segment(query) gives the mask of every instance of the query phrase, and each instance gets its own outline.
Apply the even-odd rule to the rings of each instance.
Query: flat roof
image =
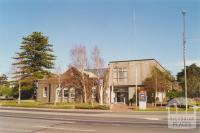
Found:
[[[155,60],[157,59],[152,58],[150,59],[143,59],[129,60],[124,60],[114,61],[110,61],[109,64],[111,63],[124,62],[128,62],[141,61],[154,61],[158,63],[164,70],[168,70],[160,64],[159,61]]]
[[[111,63],[122,62],[126,62],[139,61],[143,61],[154,60],[158,62],[156,59],[138,59],[134,60],[125,60],[113,61],[108,62]]]

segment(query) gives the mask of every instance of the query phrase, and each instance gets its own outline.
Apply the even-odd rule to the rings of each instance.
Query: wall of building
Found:
[[[132,99],[135,93],[135,87],[129,87],[129,100]]]
[[[159,68],[162,71],[164,71],[164,68],[155,60],[141,60],[137,61],[130,61],[124,62],[126,61],[118,62],[114,62],[109,64],[110,72],[110,76],[109,80],[111,85],[117,86],[124,85],[136,85],[136,70],[137,72],[137,85],[142,85],[142,83],[146,78],[150,76],[151,71],[154,66]],[[114,68],[127,68],[128,72],[128,77],[127,82],[114,82],[113,77],[113,72]]]
[[[122,87],[124,86],[128,87],[128,99],[130,100],[134,96],[136,89],[136,85],[138,85],[138,93],[141,88],[142,84],[142,83],[145,79],[151,76],[151,74],[150,76],[153,67],[156,67],[162,71],[166,71],[165,70],[156,60],[151,59],[147,60],[141,60],[131,61],[127,61],[111,62],[109,65],[109,71],[110,69],[109,78],[109,82],[110,88],[114,88],[122,86]],[[127,80],[121,81],[116,82],[113,78],[114,73],[113,73],[115,68],[126,68],[127,70]],[[111,103],[113,103],[113,98],[115,97],[111,97]],[[137,84],[136,81],[136,71],[137,73]],[[161,95],[164,97],[165,97],[165,95]]]
[[[44,81],[40,82],[39,81],[37,92],[37,101],[47,103],[51,102],[49,103],[54,103],[55,101],[55,95],[57,86],[56,84],[52,84],[51,82],[51,84],[47,82]],[[47,87],[47,95],[48,96],[44,97],[44,88]]]

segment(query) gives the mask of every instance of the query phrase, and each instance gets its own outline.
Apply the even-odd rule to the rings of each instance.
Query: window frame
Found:
[[[44,98],[48,97],[48,89],[49,88],[45,87],[43,89],[43,96]]]
[[[61,88],[57,88],[56,90],[56,94],[57,98],[62,98],[62,89]],[[59,90],[59,94],[58,92]]]
[[[127,82],[128,80],[128,71],[127,67],[117,67],[119,68],[114,68],[113,71],[113,82]]]
[[[69,98],[70,94],[69,93],[69,89],[68,88],[64,88],[63,91],[63,98]],[[65,96],[65,91],[67,91],[68,96]]]
[[[75,88],[70,88],[69,93],[70,98],[75,98]]]

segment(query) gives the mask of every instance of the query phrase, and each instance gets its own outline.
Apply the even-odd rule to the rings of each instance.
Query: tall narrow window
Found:
[[[125,67],[123,70],[124,83],[125,82],[129,81],[128,80],[128,71]]]
[[[64,98],[68,98],[69,96],[69,91],[66,87],[63,92],[64,94]]]
[[[43,97],[47,97],[48,93],[47,87],[44,87],[43,90]]]
[[[62,97],[62,93],[61,88],[57,88],[56,91],[57,95],[59,98]]]
[[[116,68],[114,69],[113,70],[113,80],[114,82],[118,82],[118,69]]]
[[[70,90],[70,98],[75,98],[75,90],[76,89],[72,88]]]
[[[124,77],[123,68],[120,68],[118,69],[119,77],[120,82]]]
[[[96,87],[92,87],[92,98],[95,99],[96,97],[96,93],[97,95],[96,91]]]

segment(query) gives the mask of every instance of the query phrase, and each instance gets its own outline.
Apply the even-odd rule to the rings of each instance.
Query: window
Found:
[[[113,71],[113,81],[116,82],[127,82],[128,76],[128,72],[127,68],[115,68]]]
[[[75,98],[75,90],[76,89],[72,88],[70,90],[70,98]]]
[[[114,68],[113,73],[113,81],[116,82],[118,81],[118,69],[116,68]]]
[[[61,88],[57,88],[56,91],[58,97],[60,98],[62,95]]]
[[[48,93],[47,87],[44,87],[43,90],[43,97],[47,97]]]
[[[123,81],[126,82],[127,82],[128,78],[128,71],[125,67],[123,70]]]
[[[95,99],[97,94],[96,91],[96,87],[92,87],[92,98]]]
[[[119,68],[118,71],[119,75],[119,79],[123,79],[124,77],[123,68]]]
[[[69,96],[69,91],[66,87],[63,92],[64,96],[64,98],[68,98]]]

